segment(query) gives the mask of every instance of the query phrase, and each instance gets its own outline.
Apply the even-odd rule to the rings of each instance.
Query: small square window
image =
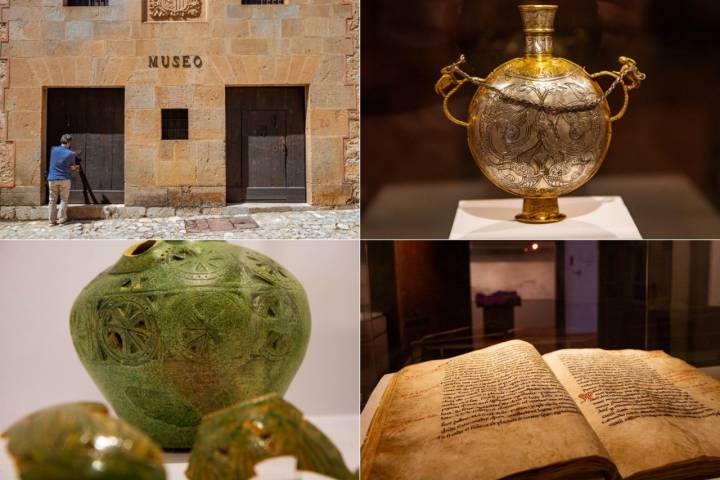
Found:
[[[189,122],[188,121],[188,109],[162,109],[162,140],[184,140],[188,139]]]
[[[85,6],[109,6],[109,0],[65,0],[64,6],[76,7]]]
[[[242,0],[241,4],[248,5],[273,5],[284,4],[284,0]]]

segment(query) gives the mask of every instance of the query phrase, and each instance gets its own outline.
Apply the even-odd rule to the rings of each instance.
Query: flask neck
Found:
[[[557,5],[520,5],[519,10],[524,29],[526,40],[526,56],[546,55],[550,56],[553,52],[553,44],[554,20],[557,9]]]
[[[552,34],[539,35],[533,34],[527,34],[525,38],[526,47],[525,52],[526,56],[531,56],[544,55],[551,56],[553,53],[553,38]]]

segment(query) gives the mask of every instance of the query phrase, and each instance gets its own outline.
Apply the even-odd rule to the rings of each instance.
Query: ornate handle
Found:
[[[619,112],[610,118],[610,122],[614,122],[622,118],[626,112],[629,104],[629,91],[640,87],[641,83],[647,76],[639,70],[635,61],[628,57],[622,56],[618,58],[621,65],[620,71],[602,71],[591,75],[591,78],[595,79],[601,76],[609,76],[615,79],[609,89],[605,92],[601,98],[601,102],[607,99],[607,98],[618,85],[623,88],[624,96],[624,102]]]
[[[451,96],[455,94],[464,84],[468,82],[496,93],[504,100],[515,104],[533,108],[553,114],[587,111],[594,109],[607,100],[608,96],[620,85],[623,89],[625,97],[623,105],[619,112],[610,118],[611,122],[621,119],[626,112],[629,102],[629,90],[638,89],[647,76],[638,69],[635,61],[628,57],[621,56],[619,60],[621,67],[619,71],[603,71],[590,75],[593,79],[603,76],[609,76],[614,79],[613,83],[602,95],[591,102],[564,106],[548,106],[522,98],[515,97],[492,85],[487,84],[485,78],[472,77],[461,69],[460,65],[465,64],[465,58],[462,54],[458,61],[446,67],[441,70],[441,77],[435,85],[435,90],[437,94],[443,97],[443,110],[445,115],[451,122],[464,127],[469,127],[468,122],[458,119],[449,111],[448,102]]]
[[[464,55],[461,55],[458,61],[441,69],[441,77],[437,82],[435,86],[435,92],[439,95],[443,97],[443,110],[446,117],[453,123],[464,127],[468,127],[468,122],[460,120],[449,111],[448,102],[451,96],[455,94],[463,85],[469,81],[476,83],[484,81],[483,79],[471,77],[461,70],[458,67],[466,62]]]

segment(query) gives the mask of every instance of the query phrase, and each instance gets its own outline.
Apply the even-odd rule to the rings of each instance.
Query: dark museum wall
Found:
[[[719,52],[716,41],[720,32],[720,2],[709,0],[556,0],[560,7],[556,23],[556,53],[586,67],[589,72],[617,68],[618,55],[634,57],[648,77],[639,92],[633,92],[628,113],[616,126],[609,155],[599,175],[620,174],[682,173],[717,203],[720,198],[720,130],[717,120],[720,98],[713,90],[720,83]],[[523,37],[517,6],[520,2],[513,0],[417,0],[407,1],[363,0],[362,30],[362,100],[363,202],[366,209],[384,186],[395,182],[431,181],[473,178],[485,182],[467,150],[464,129],[452,126],[442,115],[440,101],[432,89],[441,68],[465,52],[471,74],[484,76],[503,61],[523,54]],[[473,91],[469,86],[453,103],[455,112],[462,117]],[[617,108],[619,97],[610,102]]]
[[[384,314],[387,319],[387,332],[390,364],[396,369],[401,368],[407,360],[411,344],[425,335],[461,327],[469,327],[471,323],[469,249],[467,242],[416,241],[412,242],[366,242],[372,311]]]
[[[395,253],[398,308],[398,314],[401,321],[401,343],[406,350],[413,341],[427,334],[470,326],[470,287],[469,248],[466,242],[431,242],[395,242]]]

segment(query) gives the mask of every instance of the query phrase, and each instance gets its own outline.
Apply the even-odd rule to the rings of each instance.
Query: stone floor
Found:
[[[263,212],[240,215],[207,215],[187,217],[176,216],[159,218],[116,218],[100,220],[71,220],[66,225],[49,227],[47,220],[22,221],[0,221],[0,239],[63,239],[84,238],[107,239],[142,239],[147,238],[182,239],[358,239],[360,234],[360,215],[358,207],[346,209],[314,210],[279,212]]]

